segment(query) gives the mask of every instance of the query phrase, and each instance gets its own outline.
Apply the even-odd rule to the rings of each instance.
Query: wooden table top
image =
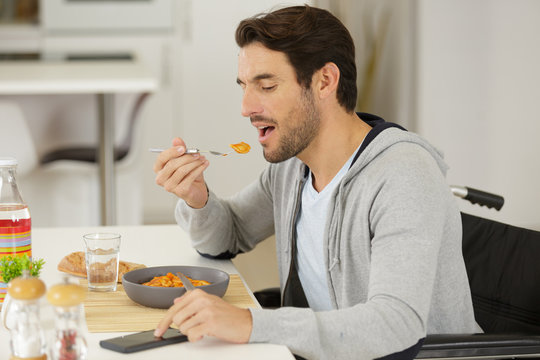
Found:
[[[125,292],[121,284],[118,284],[117,291],[113,292],[100,292],[88,291],[84,305],[86,320],[89,332],[132,332],[150,330],[154,329],[165,314],[167,310],[151,308],[140,305],[132,301]],[[239,275],[231,274],[228,288],[223,298],[227,302],[236,306],[244,308],[257,307]],[[87,286],[86,279],[81,279],[81,285]]]

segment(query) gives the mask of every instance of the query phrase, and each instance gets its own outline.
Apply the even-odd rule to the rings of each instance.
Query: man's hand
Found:
[[[209,166],[209,161],[199,154],[185,155],[186,146],[183,140],[179,138],[174,138],[172,147],[160,153],[155,162],[153,170],[157,174],[156,179],[156,183],[161,186],[167,191],[176,195],[185,201],[191,208],[200,208],[204,207],[208,199],[208,194],[203,175],[204,170]]]
[[[222,299],[214,295],[209,294],[199,289],[188,291],[182,296],[174,300],[174,304],[157,326],[154,335],[160,337],[172,323],[176,324],[181,332],[188,336],[189,341],[193,342],[201,339],[204,335],[213,336],[230,342],[239,343],[247,343],[251,334],[252,326],[251,312],[247,309],[242,309],[229,304]]]

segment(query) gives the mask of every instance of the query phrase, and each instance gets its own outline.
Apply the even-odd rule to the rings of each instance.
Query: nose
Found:
[[[247,86],[244,90],[241,107],[241,113],[243,117],[249,117],[256,114],[260,114],[262,111],[262,106],[259,100],[257,95],[252,92]]]

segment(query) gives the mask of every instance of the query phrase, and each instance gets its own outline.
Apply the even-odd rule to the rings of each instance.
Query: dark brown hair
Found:
[[[325,10],[304,5],[284,8],[269,13],[261,14],[241,21],[236,30],[236,41],[239,46],[243,47],[255,42],[259,42],[269,49],[282,52],[286,55],[295,70],[298,83],[306,88],[310,87],[313,74],[327,63],[332,62],[336,64],[340,71],[340,77],[337,92],[337,100],[349,113],[355,110],[357,96],[355,54],[354,44],[349,32],[341,22],[333,15]]]

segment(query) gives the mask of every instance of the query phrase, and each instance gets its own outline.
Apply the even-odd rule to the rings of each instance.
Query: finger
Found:
[[[166,331],[170,326],[172,323],[172,316],[171,316],[167,313],[163,319],[158,323],[154,332],[154,336],[157,337],[161,337]]]
[[[171,158],[163,165],[162,169],[157,172],[156,179],[156,183],[162,187],[175,173],[177,171],[185,166],[198,160],[200,154],[196,154],[192,156],[185,156],[171,155],[174,156],[178,156],[175,158]],[[194,168],[198,164],[193,164],[192,167]],[[178,181],[182,180],[179,177]]]
[[[193,327],[186,333],[182,332],[183,334],[187,336],[189,341],[191,342],[195,342],[200,340],[204,337],[206,330],[206,325],[201,323]]]
[[[180,331],[181,332],[186,335],[189,335],[191,329],[203,323],[204,323],[204,317],[200,315],[205,311],[201,308],[185,307],[182,314],[177,313],[173,319],[173,321],[177,326]],[[191,315],[188,314],[193,311]]]
[[[172,140],[172,143],[173,147],[183,146],[185,148],[187,147],[185,143],[182,138],[176,137]]]
[[[213,336],[234,343],[248,343],[252,328],[252,320],[250,310],[237,308],[227,303],[220,298],[206,297],[207,303],[192,316],[185,319],[178,327],[183,334],[187,335],[190,341],[196,341],[205,336]]]
[[[166,314],[158,324],[154,333],[154,336],[162,336],[172,323],[178,324],[174,319],[177,313],[181,312],[186,306],[192,302],[190,294],[194,291],[187,291],[185,294],[177,298],[175,298],[174,303],[168,310]]]
[[[172,318],[173,323],[177,325],[179,329],[182,328],[187,331],[193,325],[197,324],[197,320],[190,320],[196,318],[198,313],[205,307],[207,302],[198,294],[193,294],[193,291],[188,291],[178,302],[183,307],[175,313],[173,319]],[[190,324],[192,325],[185,326],[186,323]]]
[[[204,164],[204,160],[198,159],[194,159],[189,162],[182,159],[181,161],[177,161],[166,166],[162,174],[159,175],[156,182],[164,187],[166,191],[172,192],[176,190],[180,184],[185,190],[190,188],[193,182],[191,179],[190,174],[195,171]],[[176,162],[185,163],[180,166],[176,166]]]
[[[191,187],[196,180],[200,177],[201,177],[204,172],[208,167],[209,165],[209,161],[203,158],[198,166],[193,169],[188,173],[185,175],[182,181],[182,185],[184,186],[186,190],[191,188]]]
[[[190,188],[184,183],[179,185],[173,193],[185,201],[188,206],[195,209],[201,209],[207,204],[209,196],[208,188],[203,178],[202,173],[207,166],[208,165],[204,165],[204,167],[200,169],[200,178],[195,181],[191,182]],[[198,176],[195,173],[194,176]]]
[[[165,315],[158,324],[154,332],[154,336],[158,337],[162,336],[173,322],[173,319],[176,313],[183,307],[183,303],[179,302],[170,307]]]
[[[187,147],[184,141],[180,137],[175,137],[172,141],[172,147],[168,149],[161,152],[156,159],[153,170],[156,173],[161,170],[166,163],[171,159],[183,155],[186,151]]]
[[[162,170],[169,161],[173,159],[178,158],[183,155],[186,151],[185,146],[175,146],[177,147],[172,147],[161,152],[156,159],[154,163],[153,170],[156,174],[157,173]]]
[[[189,341],[199,341],[204,335],[208,335],[208,326],[207,321],[208,315],[211,311],[210,307],[212,306],[214,296],[206,293],[199,289],[187,292],[184,299],[179,299],[179,302],[185,302],[185,305],[180,312],[176,313],[172,321],[178,326],[178,328],[183,334],[188,336]]]

